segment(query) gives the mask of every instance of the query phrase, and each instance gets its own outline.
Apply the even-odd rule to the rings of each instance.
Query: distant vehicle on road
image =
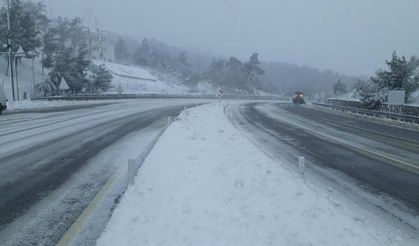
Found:
[[[3,87],[0,83],[0,115],[3,113],[1,112],[7,109],[6,102],[7,101],[5,92],[4,91]]]
[[[303,104],[305,103],[304,98],[304,94],[302,92],[298,91],[297,93],[296,91],[293,97],[293,103],[296,104]]]

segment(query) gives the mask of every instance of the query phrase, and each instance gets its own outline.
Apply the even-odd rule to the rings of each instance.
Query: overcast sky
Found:
[[[263,61],[279,61],[312,66],[323,69],[330,69],[351,75],[370,74],[383,65],[385,59],[389,58],[393,50],[397,50],[400,54],[408,56],[419,55],[419,0],[249,0],[44,0],[49,13],[55,15],[90,17],[90,23],[94,23],[92,16],[96,17],[99,28],[136,37],[152,37],[180,47],[193,48],[225,56],[235,55],[245,60],[253,52],[259,52]]]

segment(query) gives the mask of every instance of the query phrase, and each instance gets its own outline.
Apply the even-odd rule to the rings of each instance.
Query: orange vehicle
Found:
[[[297,93],[296,91],[293,97],[293,103],[298,104],[303,104],[305,103],[304,98],[304,94],[302,92],[298,91]]]

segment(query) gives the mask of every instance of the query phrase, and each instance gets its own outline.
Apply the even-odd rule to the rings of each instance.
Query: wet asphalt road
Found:
[[[374,156],[364,152],[355,150],[347,145],[326,139],[301,128],[297,125],[293,125],[282,122],[269,115],[263,113],[259,110],[260,104],[248,104],[241,107],[241,113],[247,121],[240,124],[248,124],[255,128],[270,133],[271,137],[296,150],[299,155],[303,155],[313,163],[322,167],[337,170],[355,179],[368,191],[377,194],[389,194],[419,212],[419,174],[402,169],[394,165],[391,160]],[[419,132],[371,122],[348,115],[347,117],[309,107],[289,104],[277,104],[275,107],[302,118],[323,124],[331,129],[335,129],[340,131],[376,141],[394,147],[396,154],[398,149],[411,154],[409,161],[419,166],[419,160],[416,155],[419,151]]]

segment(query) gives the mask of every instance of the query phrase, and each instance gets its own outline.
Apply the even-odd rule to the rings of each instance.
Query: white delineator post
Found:
[[[227,105],[223,100],[222,104],[223,106],[223,111],[225,115],[226,113],[226,111]]]
[[[301,156],[299,156],[298,159],[298,167],[301,175],[304,180],[305,172],[305,157]]]
[[[128,174],[127,172],[128,178],[128,185],[132,185],[134,184],[135,174],[136,169],[135,166],[135,160],[131,159],[129,160],[128,161]]]

